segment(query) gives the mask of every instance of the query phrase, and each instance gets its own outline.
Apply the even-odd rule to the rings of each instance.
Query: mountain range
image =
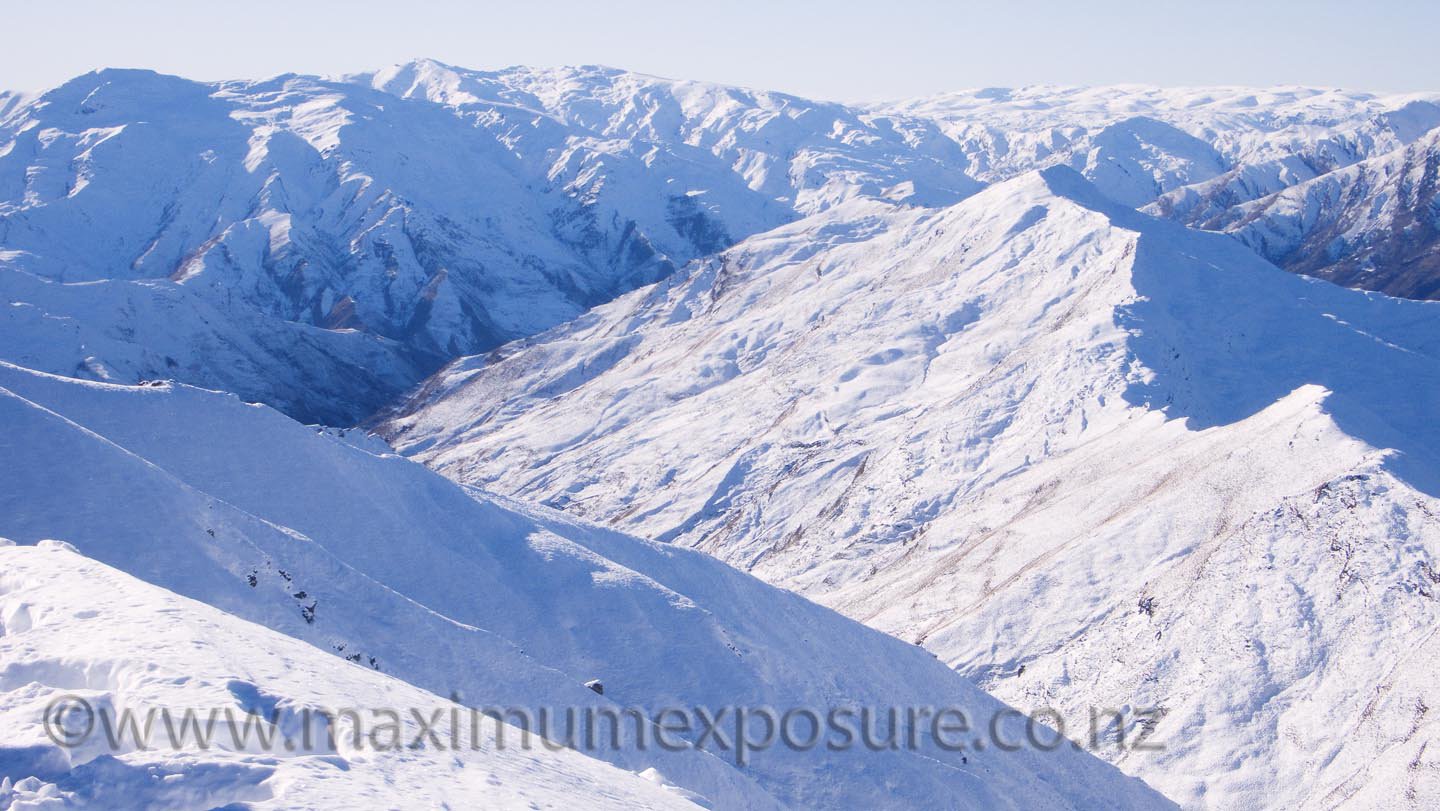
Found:
[[[1433,662],[1440,619],[1440,326],[1435,262],[1440,94],[1383,95],[1305,88],[991,88],[895,102],[842,104],[593,67],[472,71],[425,60],[366,74],[202,83],[140,71],[100,70],[42,94],[0,96],[0,406],[0,534],[21,546],[0,548],[0,713],[14,720],[0,752],[0,808],[95,805],[100,788],[152,792],[157,807],[312,806],[340,770],[355,804],[392,802],[396,785],[423,804],[463,803],[485,784],[498,806],[686,807],[1427,808],[1440,793]],[[277,760],[261,752],[106,753],[49,747],[33,716],[67,692],[110,708],[212,704],[298,708],[355,700],[522,707],[956,706],[977,719],[1042,709],[1073,739],[1097,707],[1122,710],[1114,738],[1159,740],[1160,747],[954,752],[930,740],[908,751],[765,750],[743,765],[692,744],[676,752],[613,747],[385,759],[350,750]]]
[[[599,67],[472,72],[424,60],[383,71],[328,79],[289,75],[261,81],[202,83],[141,71],[101,70],[34,96],[9,95],[0,106],[0,282],[11,305],[1,326],[5,359],[46,371],[101,380],[173,379],[239,393],[307,421],[350,425],[383,408],[449,360],[528,337],[743,239],[857,199],[929,208],[953,205],[991,183],[1051,165],[1071,166],[1125,206],[1156,205],[1190,225],[1357,162],[1403,151],[1440,123],[1440,97],[1387,96],[1301,89],[1164,91],[1142,88],[987,90],[891,104],[851,106],[700,83],[665,80]],[[1385,269],[1359,285],[1401,294],[1425,291]],[[1433,222],[1433,194],[1422,192],[1406,208]],[[1335,219],[1365,203],[1347,198],[1326,208]],[[1400,262],[1432,243],[1422,227]],[[1297,255],[1297,270],[1326,272]]]

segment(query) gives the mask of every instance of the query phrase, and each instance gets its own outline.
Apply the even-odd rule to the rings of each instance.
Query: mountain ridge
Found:
[[[1440,342],[1430,304],[1367,294],[1282,272],[1225,235],[1197,232],[1117,204],[1071,169],[1053,168],[996,185],[944,211],[871,210],[874,228],[852,209],[826,223],[841,239],[816,246],[819,222],[803,222],[743,241],[712,262],[593,310],[580,320],[494,354],[452,364],[382,432],[402,451],[455,478],[705,551],[927,648],[998,695],[1069,708],[1160,703],[1169,713],[1155,728],[1170,744],[1163,756],[1116,760],[1180,803],[1311,803],[1301,785],[1339,786],[1369,756],[1338,732],[1438,618],[1429,571],[1439,553],[1437,436],[1427,415],[1440,399]],[[1414,676],[1390,686],[1389,727],[1430,689]],[[1390,779],[1376,772],[1351,789],[1373,798]],[[1246,617],[1247,595],[1264,591],[1274,608]],[[1395,746],[1423,743],[1378,731],[1368,731]],[[1302,752],[1331,751],[1329,771]],[[1285,566],[1254,561],[1264,548]]]

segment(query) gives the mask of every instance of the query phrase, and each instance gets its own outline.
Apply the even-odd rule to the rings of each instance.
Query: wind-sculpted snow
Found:
[[[313,659],[344,659],[470,706],[562,711],[566,708],[646,709],[809,708],[824,718],[831,707],[958,707],[979,730],[1005,708],[916,646],[869,629],[691,550],[642,541],[553,513],[470,492],[413,462],[377,449],[353,433],[304,427],[265,407],[174,384],[132,387],[74,381],[0,365],[0,535],[22,543],[62,537],[87,556],[153,584],[314,645]],[[643,746],[630,727],[618,747],[604,735],[584,752],[636,773],[649,769],[719,808],[909,808],[933,802],[968,807],[1165,807],[1161,798],[1088,753],[1075,750],[947,751],[923,735],[915,747],[767,748],[750,752],[741,766],[735,747],[674,750]],[[1024,740],[1021,719],[1003,715],[1007,740]],[[604,683],[603,697],[584,686],[592,678]],[[198,675],[216,679],[230,674],[203,669]],[[695,742],[699,727],[681,736]]]
[[[1440,451],[1440,325],[1434,305],[1356,292],[1284,273],[1224,235],[1198,233],[1116,205],[1074,171],[1058,168],[999,184],[947,210],[920,211],[860,202],[750,239],[651,288],[629,294],[557,330],[445,368],[383,430],[400,449],[458,480],[543,502],[631,532],[699,548],[925,647],[1006,700],[1056,705],[1072,720],[1092,706],[1154,707],[1162,755],[1115,754],[1117,762],[1183,804],[1216,807],[1332,807],[1348,799],[1423,808],[1434,729],[1410,717],[1435,700],[1414,662],[1438,624]]]

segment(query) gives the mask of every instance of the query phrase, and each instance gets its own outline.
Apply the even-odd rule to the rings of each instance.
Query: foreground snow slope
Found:
[[[95,560],[441,695],[457,694],[471,706],[538,708],[641,706],[648,709],[753,706],[829,708],[833,706],[959,706],[980,723],[1004,707],[912,644],[887,637],[691,550],[645,542],[550,513],[471,493],[419,465],[333,431],[318,431],[230,396],[173,385],[130,387],[67,380],[4,364],[0,373],[0,534],[22,543],[61,537]],[[1163,802],[1143,786],[1082,751],[944,752],[925,739],[918,750],[757,750],[748,766],[736,769],[734,751],[612,748],[603,736],[594,754],[633,772],[649,768],[721,808],[914,807],[932,802],[969,807],[1152,807]],[[593,677],[605,683],[603,698],[582,686]]]
[[[312,713],[350,707],[396,708],[404,714],[406,743],[421,733],[407,709],[443,710],[439,742],[452,740],[448,703],[400,680],[342,660],[299,641],[144,582],[82,556],[57,541],[21,548],[0,540],[0,715],[5,733],[0,752],[0,806],[8,809],[111,808],[243,808],[306,809],[408,806],[511,808],[696,808],[681,793],[568,750],[496,746],[495,730],[487,724],[473,749],[467,715],[460,715],[465,745],[449,751],[423,747],[369,752],[343,728],[331,737],[318,731],[307,740],[297,728]],[[183,710],[231,712],[239,724],[250,715],[277,721],[299,750],[263,747],[256,733],[240,741],[222,731],[211,738],[216,748],[202,748],[193,733],[175,748],[157,733],[146,751],[132,739],[113,751],[98,733],[75,748],[58,747],[38,722],[52,700],[75,696],[118,720],[125,711],[139,719],[149,710],[174,709],[176,729]],[[70,729],[79,736],[83,717]]]
[[[1436,751],[1422,709],[1435,704],[1433,681],[1420,674],[1439,620],[1440,424],[1440,315],[1432,304],[1390,299],[1285,274],[1225,236],[1198,233],[1115,206],[1072,170],[1057,168],[998,185],[946,211],[912,211],[869,203],[781,228],[533,339],[448,366],[384,429],[398,448],[457,479],[549,504],[633,532],[697,547],[926,647],[1006,700],[1059,706],[1073,719],[1090,706],[1159,707],[1163,755],[1122,754],[1119,764],[1188,806],[1328,807],[1351,796],[1422,806]]]

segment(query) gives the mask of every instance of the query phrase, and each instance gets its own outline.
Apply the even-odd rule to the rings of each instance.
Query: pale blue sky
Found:
[[[253,0],[241,2],[157,0],[48,2],[0,0],[0,87],[29,90],[47,87],[100,66],[144,67],[201,79],[258,78],[282,72],[339,73],[379,67],[421,56],[481,69],[513,65],[605,64],[654,74],[768,88],[839,100],[894,98],[976,86],[1013,86],[1033,83],[1304,84],[1382,91],[1440,89],[1440,3],[1394,0],[1304,2],[1136,0],[1045,0],[933,2],[929,0],[706,2],[643,0],[481,3],[452,0]]]

